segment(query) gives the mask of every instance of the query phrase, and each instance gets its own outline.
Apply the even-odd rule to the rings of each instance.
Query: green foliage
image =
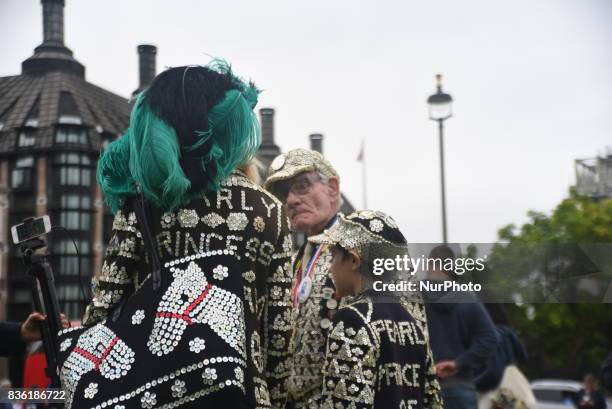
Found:
[[[550,217],[540,212],[528,211],[530,222],[522,226],[519,233],[515,234],[516,226],[512,224],[506,226],[498,231],[498,235],[501,240],[512,242],[531,243],[560,243],[564,242],[573,243],[577,242],[584,243],[612,243],[612,199],[606,199],[595,201],[585,197],[578,196],[572,191],[570,198],[564,200],[559,204]]]
[[[612,281],[612,199],[593,200],[578,196],[572,191],[570,197],[562,201],[549,216],[543,213],[532,211],[528,212],[529,222],[518,228],[514,225],[507,225],[498,231],[499,239],[504,243],[495,245],[489,257],[487,268],[488,286],[494,288],[497,295],[510,295],[511,301],[519,301],[509,312],[511,322],[527,347],[530,359],[524,369],[530,378],[545,377],[559,377],[580,379],[586,371],[597,373],[606,354],[612,347],[612,309],[609,305],[601,302]]]

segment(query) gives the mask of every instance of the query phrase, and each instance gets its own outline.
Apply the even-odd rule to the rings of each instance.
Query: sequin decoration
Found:
[[[117,236],[117,234],[113,234],[106,248],[105,255],[107,257],[111,256],[118,253],[120,249],[120,245],[119,240]]]
[[[120,209],[116,214],[113,223],[112,229],[118,231],[122,231],[135,232],[135,225],[137,220],[134,212],[130,212],[127,217],[124,214]]]
[[[278,334],[275,334],[272,339],[272,343],[275,347],[276,348],[280,350],[281,349],[285,347],[285,338]]]
[[[384,214],[383,217],[384,222],[391,228],[393,229],[397,229],[398,227],[398,226],[394,219],[388,215]]]
[[[169,229],[169,228],[173,227],[176,221],[176,217],[174,213],[172,212],[167,212],[162,215],[161,220],[161,227],[165,229]]]
[[[189,341],[189,350],[195,353],[199,353],[203,350],[205,349],[205,340],[201,338],[197,337]]]
[[[180,226],[184,228],[192,228],[196,227],[199,221],[199,217],[195,209],[180,209],[177,216]]]
[[[346,215],[347,219],[361,218],[366,219],[372,219],[380,216],[380,212],[375,211],[371,210],[360,210],[362,211],[358,211],[354,212],[347,216]]]
[[[281,288],[277,286],[273,286],[271,290],[271,296],[273,299],[277,299],[281,298],[282,294],[283,293]]]
[[[93,397],[97,394],[98,390],[98,384],[93,382],[88,385],[88,386],[84,391],[84,397],[88,399],[93,399]]]
[[[384,227],[383,223],[379,220],[378,219],[374,219],[370,221],[369,226],[370,230],[374,232],[378,233],[382,231]]]
[[[175,380],[174,384],[171,387],[171,392],[173,397],[176,398],[181,398],[187,391],[186,387],[185,386],[185,382],[180,380]]]
[[[292,250],[293,245],[292,243],[292,239],[290,235],[286,235],[283,241],[282,247],[284,252],[287,253],[291,252]]]
[[[156,405],[157,401],[156,394],[148,391],[146,391],[141,398],[141,407],[146,409],[150,409],[154,407]]]
[[[126,270],[125,266],[118,266],[116,261],[112,261],[109,265],[106,259],[103,264],[101,273],[99,277],[97,277],[98,281],[104,281],[117,284],[130,284],[131,280]]]
[[[145,311],[142,309],[140,309],[135,311],[131,318],[131,321],[133,325],[140,325],[145,317]]]
[[[237,381],[242,384],[243,382],[244,384],[244,372],[240,367],[236,367],[234,370],[234,373]]]
[[[245,353],[245,338],[244,307],[240,298],[232,293],[208,282],[204,273],[196,262],[191,262],[184,271],[175,268],[173,275],[174,280],[165,292],[157,309],[155,321],[147,344],[150,350],[154,355],[163,356],[173,351],[180,341],[187,326],[197,324],[206,324],[220,337],[244,357]]]
[[[61,352],[65,352],[71,345],[72,343],[72,339],[70,338],[66,338],[60,345],[60,350]]]
[[[323,377],[322,370],[324,360],[327,331],[320,327],[321,318],[325,314],[323,301],[326,287],[333,294],[332,282],[329,273],[332,257],[329,245],[324,247],[314,266],[312,275],[313,287],[311,294],[304,304],[300,305],[299,311],[295,311],[296,317],[287,316],[282,320],[275,320],[273,326],[290,325],[294,322],[295,329],[289,348],[293,351],[289,370],[291,374],[288,379],[287,385],[289,392],[295,400],[306,407],[308,401],[316,401],[321,394]]]
[[[285,154],[280,154],[273,160],[270,166],[272,170],[277,171],[281,169],[284,165],[285,163]]]
[[[204,384],[208,385],[212,385],[217,378],[218,377],[216,371],[216,369],[212,368],[206,368],[202,374],[202,376]]]
[[[263,218],[259,216],[256,216],[253,222],[253,226],[256,231],[259,232],[263,232],[265,228],[265,222]]]
[[[213,278],[220,281],[228,277],[228,267],[221,265],[219,265],[213,269]]]
[[[76,345],[64,363],[61,369],[61,377],[64,381],[63,387],[66,392],[66,399],[65,404],[67,408],[71,407],[73,396],[79,382],[83,375],[91,371],[99,371],[101,375],[108,379],[114,380],[126,376],[135,360],[134,351],[118,338],[114,332],[102,324],[97,324],[84,332],[79,338]]]
[[[241,231],[245,229],[248,223],[248,219],[245,213],[234,212],[229,214],[226,221],[229,230],[236,231]]]
[[[212,228],[215,228],[225,222],[224,218],[218,214],[214,212],[210,212],[212,213],[207,214],[200,219],[207,225]]]
[[[259,334],[257,332],[253,332],[251,339],[251,357],[255,366],[259,372],[263,372],[264,368],[264,358],[261,349],[261,342]]]
[[[243,273],[242,275],[245,280],[250,283],[252,283],[256,280],[256,276],[254,272],[255,271],[250,270],[248,271]]]
[[[348,250],[353,250],[362,251],[363,246],[373,244],[384,244],[397,251],[402,252],[407,250],[406,246],[394,243],[377,233],[383,231],[384,226],[381,220],[382,216],[381,212],[365,211],[353,213],[346,217],[341,214],[338,217],[338,222],[321,234],[309,237],[309,241],[314,243],[337,244]],[[364,218],[364,214],[368,216],[367,220],[369,220],[368,228],[359,222],[354,221],[357,217]],[[374,220],[375,216],[380,218]]]

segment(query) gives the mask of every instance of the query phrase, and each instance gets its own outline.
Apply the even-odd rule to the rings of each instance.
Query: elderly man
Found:
[[[322,389],[322,368],[325,356],[325,346],[332,316],[337,309],[340,300],[336,296],[329,270],[332,256],[329,247],[306,243],[299,250],[293,262],[294,282],[291,295],[296,314],[292,344],[293,359],[288,382],[289,399],[288,408],[317,408]],[[272,162],[264,186],[279,198],[286,208],[288,217],[293,230],[304,233],[308,236],[318,234],[334,223],[341,203],[338,173],[328,161],[318,152],[304,149],[295,149],[279,156]]]
[[[325,347],[329,330],[332,325],[332,318],[338,307],[345,302],[336,293],[330,272],[332,256],[330,247],[307,242],[298,250],[293,263],[294,282],[291,294],[296,316],[292,341],[293,360],[288,381],[289,402],[288,408],[300,409],[318,408],[321,400]],[[303,149],[296,149],[280,155],[272,162],[264,186],[279,198],[286,208],[288,217],[293,230],[312,236],[333,225],[342,202],[340,194],[340,177],[331,164],[319,152]],[[405,306],[421,325],[423,332],[427,334],[426,319],[421,305],[405,302]]]

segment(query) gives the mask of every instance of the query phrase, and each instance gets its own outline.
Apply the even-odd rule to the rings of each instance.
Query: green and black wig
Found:
[[[260,127],[254,110],[259,92],[253,83],[244,81],[233,74],[229,65],[224,60],[215,60],[206,66],[191,66],[171,68],[159,74],[147,89],[138,95],[131,114],[129,127],[124,135],[109,145],[98,161],[97,179],[105,198],[113,213],[119,209],[127,196],[135,195],[139,187],[150,202],[166,211],[175,209],[199,194],[219,189],[220,182],[239,166],[246,163],[255,156],[261,142]]]

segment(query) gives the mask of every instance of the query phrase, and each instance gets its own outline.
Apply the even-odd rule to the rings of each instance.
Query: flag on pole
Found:
[[[362,141],[361,147],[359,153],[357,157],[357,161],[362,162],[363,162],[364,158],[364,142]]]
[[[357,161],[361,162],[362,166],[362,183],[363,203],[363,208],[367,210],[367,198],[366,175],[366,171],[365,148],[365,142],[366,141],[362,140],[361,147],[359,153],[357,157]]]

